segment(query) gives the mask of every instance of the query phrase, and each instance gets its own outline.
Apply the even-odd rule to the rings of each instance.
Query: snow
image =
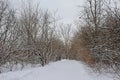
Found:
[[[44,67],[40,67],[36,68],[28,69],[21,71],[11,72],[0,74],[0,80],[113,80],[112,76],[108,74],[99,74],[99,75],[95,73],[91,73],[91,71],[89,71],[88,67],[81,62],[73,60],[64,60],[60,61],[52,63],[49,64]]]

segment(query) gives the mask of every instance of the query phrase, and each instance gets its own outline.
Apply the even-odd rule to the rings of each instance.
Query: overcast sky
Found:
[[[31,0],[33,4],[34,3],[40,3],[40,6],[43,8],[47,9],[52,12],[56,11],[57,9],[57,14],[62,18],[61,22],[66,23],[73,23],[75,19],[76,20],[78,18],[78,14],[80,10],[78,7],[78,5],[83,5],[84,1],[85,0]],[[13,6],[18,8],[21,6],[20,2],[21,4],[21,0],[13,0],[9,0],[12,2]],[[22,0],[23,1],[30,1],[28,0]]]

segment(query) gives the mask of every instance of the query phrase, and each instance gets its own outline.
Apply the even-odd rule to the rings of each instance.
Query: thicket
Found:
[[[120,76],[120,14],[119,1],[114,1],[96,0],[86,0],[86,3],[84,7],[80,17],[79,16],[81,23],[79,23],[84,25],[80,26],[79,26],[78,30],[73,38],[73,45],[72,45],[74,50],[76,51],[76,55],[81,57],[78,58],[81,60],[82,60],[90,66],[92,66],[95,70],[100,71],[104,69],[106,72],[106,70],[110,72],[110,71],[114,71],[115,75],[116,73],[119,78]]]
[[[86,2],[84,6],[83,7],[83,11],[81,11],[79,19],[79,23],[77,29],[77,30],[71,39],[72,29],[72,25],[68,24],[69,25],[60,24],[56,21],[60,20],[56,17],[56,13],[52,14],[47,10],[43,10],[37,5],[36,7],[31,5],[30,3],[20,10],[18,15],[15,10],[11,8],[8,2],[3,0],[0,0],[0,70],[5,64],[9,63],[11,68],[11,71],[14,65],[21,64],[23,69],[25,64],[40,64],[43,66],[51,61],[55,61],[63,59],[71,59],[80,60],[84,62],[90,66],[98,71],[103,70],[103,69],[111,71],[111,68],[117,76],[120,77],[120,9],[118,4],[117,6],[117,2],[119,5],[119,1],[115,1],[95,0],[86,0]]]

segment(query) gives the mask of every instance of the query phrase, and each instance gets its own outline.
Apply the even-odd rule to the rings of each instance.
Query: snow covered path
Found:
[[[48,65],[44,67],[35,68],[27,70],[12,72],[5,73],[0,75],[0,80],[112,80],[114,79],[109,76],[105,74],[97,75],[93,73],[90,73],[87,69],[87,67],[80,62],[72,60],[61,60],[63,61],[59,61],[57,62],[51,63]]]

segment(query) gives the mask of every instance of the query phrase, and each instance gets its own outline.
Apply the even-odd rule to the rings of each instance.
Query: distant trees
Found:
[[[68,25],[62,24],[61,23],[60,27],[59,31],[60,30],[59,32],[61,33],[59,33],[61,37],[62,41],[63,39],[64,45],[64,55],[66,59],[69,59],[70,57],[70,50],[71,44],[71,40],[72,34],[71,36],[72,32],[72,29],[71,31],[72,25],[70,24],[66,24]]]

